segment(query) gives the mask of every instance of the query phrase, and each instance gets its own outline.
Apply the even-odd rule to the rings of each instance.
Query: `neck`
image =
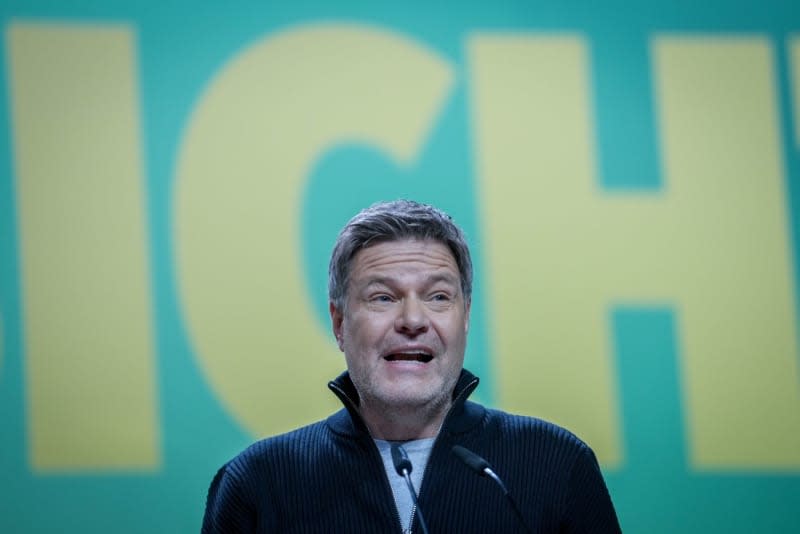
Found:
[[[371,407],[362,403],[359,409],[372,438],[390,441],[406,441],[434,437],[438,434],[451,403],[443,406],[427,410],[416,407],[408,409],[402,409],[395,406],[391,407]]]

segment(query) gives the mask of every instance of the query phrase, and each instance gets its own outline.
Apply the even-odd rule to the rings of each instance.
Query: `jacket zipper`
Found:
[[[383,462],[380,452],[371,436],[370,437],[371,448],[373,452],[373,456],[377,456],[381,466],[381,471],[383,475],[385,489],[387,489],[392,503],[395,517],[401,534],[407,534],[402,525],[402,519],[396,504],[388,477]],[[340,392],[339,398],[347,403],[352,410],[350,410],[352,414],[359,414],[357,408],[346,393],[335,384],[331,386]],[[415,508],[413,508],[408,534],[410,534],[414,516]],[[358,415],[363,425],[363,419]]]
[[[462,390],[456,397],[442,422],[440,428],[432,445],[429,460],[426,464],[425,468],[423,472],[423,476],[420,481],[420,494],[417,498],[421,497],[421,491],[424,485],[425,478],[431,466],[431,459],[433,458],[435,450],[440,438],[442,431],[445,427],[448,420],[452,416],[453,407],[457,405],[463,397],[467,396],[472,391],[472,387],[478,380],[477,378],[473,378]],[[411,534],[415,518],[416,506],[412,510],[412,512],[409,524],[409,534]]]
[[[412,527],[417,507],[415,503],[412,507],[412,508],[409,520],[409,526],[408,530],[404,530],[403,533],[406,534],[413,534],[412,529]],[[398,517],[399,515],[399,510],[398,512]],[[401,527],[402,529],[402,525],[401,523]]]
[[[479,379],[474,378],[463,387],[461,392],[457,395],[444,419],[431,448],[431,453],[420,481],[420,492],[423,486],[425,478],[430,468],[431,463],[430,460],[433,456],[437,444],[441,435],[441,431],[452,414],[453,408],[460,402],[462,398],[471,393],[472,387]],[[413,534],[413,527],[417,509],[416,505],[412,506],[412,510],[409,522],[409,527],[408,532],[404,530],[400,513],[395,502],[388,476],[384,467],[381,470],[383,474],[385,489],[388,489],[388,493],[392,500],[395,515],[401,534]],[[366,428],[364,422],[359,413],[357,408],[347,394],[336,384],[330,384],[341,394],[338,396],[352,408],[351,413],[357,414]],[[377,457],[383,467],[383,461],[374,440],[370,435],[370,440],[373,452]]]

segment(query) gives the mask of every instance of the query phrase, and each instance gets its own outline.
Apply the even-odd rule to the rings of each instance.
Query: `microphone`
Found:
[[[490,478],[498,485],[509,502],[517,518],[527,532],[531,533],[533,532],[527,524],[514,499],[501,479],[493,470],[490,464],[483,458],[460,445],[456,445],[452,447],[452,451],[461,461],[478,474]]]
[[[429,534],[420,508],[418,504],[416,492],[410,477],[412,470],[412,464],[404,448],[398,443],[391,444],[391,455],[395,470],[400,476],[404,477],[408,487],[414,508],[419,519],[420,526],[423,534]]]

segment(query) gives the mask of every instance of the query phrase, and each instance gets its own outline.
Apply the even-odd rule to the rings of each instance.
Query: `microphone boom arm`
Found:
[[[391,455],[396,472],[403,477],[407,484],[416,514],[419,520],[420,526],[423,534],[429,534],[427,527],[417,500],[417,495],[410,477],[412,470],[412,465],[404,448],[398,443],[391,444]]]
[[[510,504],[515,515],[527,532],[531,533],[533,532],[525,520],[516,502],[500,478],[493,470],[490,465],[486,460],[469,450],[459,445],[454,445],[451,451],[465,464],[472,470],[482,476],[492,479],[499,487]]]

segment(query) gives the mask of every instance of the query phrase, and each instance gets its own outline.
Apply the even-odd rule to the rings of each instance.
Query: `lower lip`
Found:
[[[395,369],[402,370],[420,370],[425,369],[429,362],[424,362],[416,360],[384,360],[390,367]]]

